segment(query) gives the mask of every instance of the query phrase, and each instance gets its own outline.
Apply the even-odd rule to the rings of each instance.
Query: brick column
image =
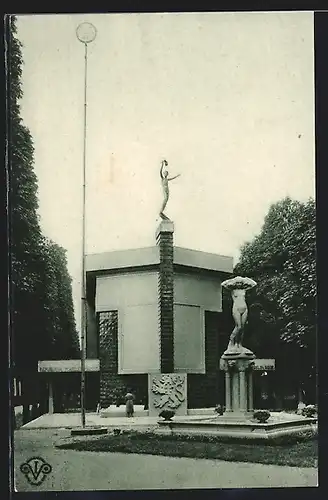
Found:
[[[163,220],[160,224],[156,232],[156,242],[159,247],[160,257],[160,263],[158,283],[159,327],[160,325],[160,363],[161,373],[170,373],[174,372],[174,283],[173,260],[173,238],[174,226],[172,221],[168,220]]]
[[[98,313],[98,324],[99,346],[100,372],[100,402],[102,409],[116,402],[112,400],[111,395],[115,387],[118,387],[119,377],[117,374],[118,368],[118,315],[117,311],[109,311]]]

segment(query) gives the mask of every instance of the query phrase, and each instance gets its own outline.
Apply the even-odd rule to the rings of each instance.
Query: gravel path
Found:
[[[21,429],[14,432],[14,459],[16,491],[47,491],[84,490],[161,489],[194,488],[227,488],[282,487],[305,487],[318,485],[317,469],[311,468],[299,468],[247,463],[226,462],[217,460],[211,460],[114,453],[83,452],[71,450],[61,450],[54,447],[55,442],[70,435],[68,430],[49,429],[47,430]],[[52,466],[52,471],[40,486],[31,486],[19,468],[22,463],[34,456],[40,456]]]

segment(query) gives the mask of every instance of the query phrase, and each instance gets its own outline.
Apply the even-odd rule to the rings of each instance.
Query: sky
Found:
[[[82,243],[82,200],[84,69],[84,45],[76,38],[76,27],[83,22],[92,22],[97,29],[97,37],[88,47],[86,163],[86,254],[155,245],[155,232],[159,222],[158,214],[162,199],[159,169],[163,157],[168,161],[169,175],[182,175],[170,183],[170,198],[165,212],[175,223],[174,245],[231,256],[237,262],[241,245],[258,235],[270,205],[287,196],[303,201],[315,196],[314,129],[314,36],[312,12],[249,12],[245,13],[88,14],[29,15],[18,16],[18,37],[23,44],[23,98],[21,102],[22,117],[33,137],[35,149],[35,171],[38,178],[40,222],[44,233],[67,250],[68,268],[73,280],[73,296],[78,329],[80,324],[80,291]]]

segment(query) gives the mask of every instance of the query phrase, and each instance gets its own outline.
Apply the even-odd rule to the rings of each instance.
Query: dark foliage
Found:
[[[11,15],[7,49],[9,80],[8,88],[9,102],[8,120],[9,124],[9,185],[10,191],[9,204],[10,283],[12,360],[15,376],[21,379],[23,384],[23,397],[31,403],[35,396],[37,369],[37,361],[41,359],[62,358],[76,358],[79,354],[79,345],[74,316],[71,281],[67,268],[65,250],[43,236],[40,226],[38,211],[38,188],[37,179],[34,169],[34,147],[31,135],[27,127],[23,124],[20,109],[20,100],[23,95],[21,81],[23,61],[22,56],[22,46],[17,37],[16,18]]]
[[[272,205],[266,217],[260,234],[242,247],[240,260],[233,271],[237,275],[249,276],[257,282],[257,286],[248,292],[249,319],[245,334],[247,346],[253,350],[258,357],[275,357],[278,365],[289,369],[283,376],[295,377],[306,387],[315,391],[316,366],[316,215],[315,201],[311,199],[304,203],[287,198]],[[225,304],[229,305],[230,297],[225,293]]]

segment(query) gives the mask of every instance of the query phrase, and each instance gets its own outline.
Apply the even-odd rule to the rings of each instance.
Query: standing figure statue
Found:
[[[161,180],[163,191],[163,202],[159,214],[162,219],[169,220],[169,219],[164,213],[169,197],[169,186],[168,182],[180,176],[180,174],[177,175],[173,177],[168,177],[168,172],[167,170],[163,170],[164,166],[168,166],[168,162],[164,159],[161,164],[160,173]]]
[[[242,345],[244,335],[244,331],[248,316],[248,310],[246,300],[246,291],[256,286],[256,282],[249,278],[241,277],[240,276],[222,282],[222,286],[230,290],[233,301],[232,314],[235,324],[235,326],[231,334],[226,352],[237,352],[250,353],[250,351]]]

